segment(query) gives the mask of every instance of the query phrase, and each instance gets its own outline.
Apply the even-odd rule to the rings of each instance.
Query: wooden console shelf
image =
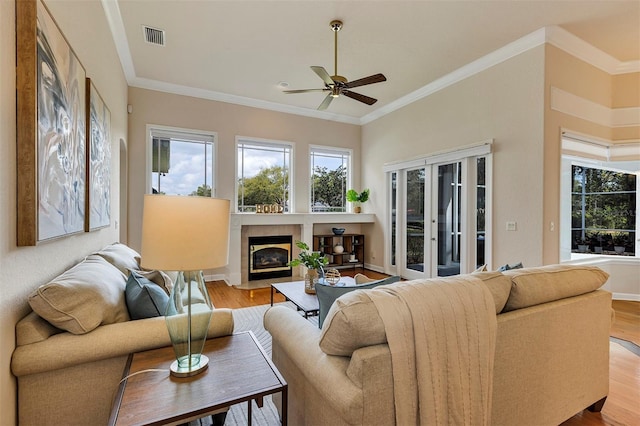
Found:
[[[352,267],[364,267],[365,241],[365,236],[362,234],[345,234],[341,235],[329,234],[313,235],[313,250],[323,252],[329,259],[329,264],[324,268],[334,268],[338,269]],[[336,246],[343,246],[343,252],[336,251]],[[355,257],[353,261],[350,260],[352,255]]]

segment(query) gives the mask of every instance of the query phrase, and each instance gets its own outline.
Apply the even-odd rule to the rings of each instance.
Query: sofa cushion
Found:
[[[44,319],[56,327],[70,332],[74,334],[84,334],[103,324],[115,323],[129,320],[125,299],[125,292],[126,276],[119,270],[99,255],[90,255],[86,259],[65,272],[50,282],[41,286],[29,295],[28,301],[32,309]]]
[[[543,267],[520,269],[506,271],[503,273],[511,278],[512,286],[510,294],[504,310],[505,312],[587,293],[595,290],[602,286],[607,280],[609,275],[598,267],[577,265],[552,265]]]
[[[108,262],[120,270],[126,277],[130,270],[140,270],[140,255],[134,250],[126,245],[119,243],[113,243],[96,253],[94,253],[104,258]]]
[[[164,315],[169,298],[164,288],[145,277],[133,271],[129,275],[126,285],[125,294],[126,303],[130,318],[133,320],[148,318]]]
[[[322,328],[326,315],[336,299],[345,294],[357,290],[362,290],[374,288],[381,285],[390,284],[400,281],[400,276],[392,276],[383,279],[375,280],[362,284],[347,286],[334,286],[318,283],[315,287],[319,305],[318,326]]]
[[[502,311],[508,300],[512,286],[510,277],[507,276],[497,271],[488,271],[484,272],[473,272],[472,275],[480,279],[484,285],[486,285],[492,294],[495,304],[496,314],[498,314]]]

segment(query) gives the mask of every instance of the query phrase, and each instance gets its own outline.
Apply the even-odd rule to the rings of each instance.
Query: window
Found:
[[[351,150],[332,149],[317,147],[311,147],[310,157],[311,173],[310,203],[311,205],[310,212],[346,212],[346,193],[350,180],[351,169],[350,165],[351,159]]]
[[[237,212],[256,212],[256,204],[279,204],[285,212],[289,212],[292,201],[291,196],[293,188],[291,186],[291,166],[292,144],[283,142],[266,141],[238,138],[236,143],[237,147]]]
[[[150,128],[150,135],[151,142],[148,150],[150,159],[150,183],[148,187],[148,192],[171,195],[183,195],[214,196],[214,144],[215,134],[206,134],[184,130],[165,128]]]
[[[640,197],[640,155],[640,145],[636,143],[614,144],[589,140],[585,137],[564,132],[562,140],[562,150],[560,200],[560,256],[563,261],[606,255],[633,257],[637,258],[640,245],[638,234],[640,223],[637,213],[637,208]]]
[[[574,163],[571,168],[572,172],[571,212],[572,222],[572,252],[600,254],[620,254],[635,255],[637,180],[635,175],[603,168],[589,167]]]

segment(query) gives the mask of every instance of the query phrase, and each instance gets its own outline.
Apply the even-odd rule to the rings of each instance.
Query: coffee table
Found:
[[[207,340],[204,352],[209,358],[209,367],[201,374],[185,378],[174,377],[169,374],[169,367],[175,358],[173,348],[169,347],[131,354],[124,371],[123,379],[113,404],[109,425],[146,425],[179,424],[200,418],[226,407],[243,402],[248,402],[248,424],[251,425],[252,407],[252,400],[256,400],[258,407],[262,406],[264,396],[282,392],[282,425],[287,425],[287,384],[269,357],[260,345],[252,332],[250,331]]]
[[[279,293],[283,295],[287,301],[291,302],[296,306],[297,310],[302,311],[305,318],[319,314],[319,305],[317,297],[315,294],[309,294],[304,291],[305,283],[304,281],[294,281],[292,282],[284,282],[271,284],[271,307],[274,303],[274,294]],[[351,277],[341,277],[338,286],[355,285],[355,280]]]

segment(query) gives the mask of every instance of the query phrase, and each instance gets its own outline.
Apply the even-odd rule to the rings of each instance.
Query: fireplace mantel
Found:
[[[364,213],[359,214],[347,213],[292,213],[270,214],[246,213],[231,213],[231,227],[247,225],[284,225],[327,224],[368,223],[373,223],[376,215]]]
[[[246,213],[231,213],[230,232],[229,261],[224,278],[230,285],[241,285],[241,275],[242,267],[241,263],[242,249],[241,233],[243,226],[299,225],[301,238],[305,241],[312,242],[314,224],[333,224],[337,225],[371,223],[375,222],[375,215],[366,213],[357,214],[351,213],[292,213],[270,214]]]

